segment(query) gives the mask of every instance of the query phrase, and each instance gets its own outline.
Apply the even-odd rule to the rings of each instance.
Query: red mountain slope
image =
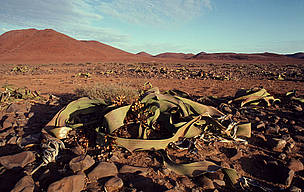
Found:
[[[30,62],[32,61],[47,62],[56,62],[79,61],[94,61],[112,58],[117,58],[134,56],[134,55],[96,41],[80,41],[63,34],[50,29],[41,30],[31,29],[26,29],[24,30],[17,30],[6,32],[0,36],[0,61]]]

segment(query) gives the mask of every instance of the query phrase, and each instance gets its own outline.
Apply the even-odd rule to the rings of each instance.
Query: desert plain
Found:
[[[1,87],[0,118],[0,191],[154,191],[299,191],[304,188],[304,152],[304,114],[303,110],[304,82],[304,53],[285,55],[270,53],[242,54],[232,53],[216,53],[210,54],[202,52],[196,55],[184,53],[166,53],[153,56],[147,53],[132,54],[96,41],[80,41],[50,29],[44,30],[28,29],[7,32],[0,36],[0,83]],[[183,164],[207,160],[221,167],[235,170],[238,176],[236,182],[231,183],[224,173],[209,171],[194,176],[180,174],[165,166],[161,155],[154,150],[142,151],[130,151],[112,144],[108,146],[97,146],[87,134],[75,133],[79,138],[79,144],[67,144],[65,149],[60,151],[56,160],[42,167],[36,172],[31,174],[41,162],[43,151],[41,146],[43,135],[42,131],[45,126],[60,110],[72,101],[84,96],[95,97],[94,92],[89,94],[89,90],[96,89],[110,93],[118,89],[131,91],[130,95],[112,95],[117,96],[127,96],[132,103],[132,93],[142,89],[147,82],[154,87],[158,87],[161,93],[170,90],[178,90],[186,94],[187,98],[202,104],[214,107],[237,122],[251,123],[250,136],[242,137],[242,141],[232,139],[225,143],[221,138],[205,141],[202,137],[182,138],[165,149],[174,163]],[[237,102],[232,102],[240,89],[254,91],[264,89],[277,101],[261,102],[257,105],[242,105]],[[135,136],[126,129],[116,133],[116,136],[131,138]],[[150,139],[165,139],[168,135],[158,132]],[[17,94],[23,87],[29,92],[30,97],[24,97]]]

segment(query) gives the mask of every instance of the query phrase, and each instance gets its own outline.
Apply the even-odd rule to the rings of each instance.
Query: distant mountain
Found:
[[[4,33],[0,37],[0,61],[23,62],[39,61],[42,62],[56,62],[79,61],[96,61],[111,58],[130,57],[135,55],[96,41],[80,41],[63,34],[50,29],[41,30],[33,29],[26,29],[22,30],[15,30]]]
[[[173,53],[171,52],[163,53],[153,56],[147,53],[143,52],[136,54],[132,54],[97,41],[85,41],[77,40],[66,35],[50,29],[41,30],[33,29],[25,29],[23,30],[15,30],[4,33],[0,36],[0,63],[24,63],[28,62],[43,63],[84,62],[93,61],[116,60],[121,60],[126,61],[137,60],[135,61],[162,58],[177,60],[191,59],[200,60],[259,60],[263,61],[278,60],[304,59],[304,53],[299,53],[283,55],[272,53],[239,54],[237,53],[208,53],[202,52],[198,54]]]
[[[262,60],[260,61],[267,60],[273,60],[290,59],[284,55],[283,55],[272,53],[264,52],[266,53],[255,53],[251,54],[239,53],[212,53],[200,52],[189,59],[198,59],[203,60],[201,59],[208,60]]]
[[[260,53],[248,54],[251,55],[263,56],[268,57],[284,57],[284,55],[282,55],[274,53],[264,52],[265,53]]]
[[[186,59],[190,58],[194,56],[194,54],[177,53],[167,52],[166,53],[162,53],[154,56],[154,57],[161,58],[167,58],[182,59]]]
[[[152,55],[145,52],[140,52],[135,55],[147,57],[152,57]]]
[[[298,59],[304,59],[304,52],[300,52],[292,54],[288,54],[285,56]]]
[[[208,53],[202,52],[192,57],[192,59],[210,59],[227,60],[245,60],[249,59],[249,58],[248,54],[244,54],[228,53]]]

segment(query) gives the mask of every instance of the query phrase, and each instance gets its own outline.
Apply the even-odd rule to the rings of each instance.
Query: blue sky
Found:
[[[248,53],[259,52],[291,53],[304,51],[304,0],[0,0],[0,34],[9,30],[29,28],[35,28],[40,29],[51,28],[78,39],[89,40],[96,40],[133,53],[145,51],[151,54],[157,54],[163,52],[174,52],[197,53],[202,51],[209,52],[243,52]]]

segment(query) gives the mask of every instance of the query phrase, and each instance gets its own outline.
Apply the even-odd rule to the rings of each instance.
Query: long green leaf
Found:
[[[220,169],[221,169],[221,167],[210,161],[202,161],[184,164],[176,164],[172,162],[168,161],[165,161],[165,166],[169,169],[181,175],[183,175],[191,177],[195,177],[203,174],[207,172],[214,172]]]
[[[129,150],[129,151],[142,150],[149,150],[153,149],[157,150],[164,149],[168,146],[169,143],[177,141],[180,137],[184,137],[192,124],[199,120],[201,117],[202,116],[197,116],[197,117],[193,119],[180,128],[173,137],[167,139],[153,140],[133,139],[129,139],[117,137],[113,137],[118,145],[123,147]]]
[[[88,114],[93,113],[99,110],[97,106],[101,106],[106,104],[105,103],[104,101],[97,100],[93,100],[86,97],[85,97],[74,101],[70,103],[65,107],[58,112],[54,117],[44,128],[47,132],[51,131],[53,129],[60,127],[69,127],[69,120],[70,120],[72,116],[76,118],[81,114]],[[57,129],[52,132],[55,134],[56,138],[57,136],[61,138],[66,136],[63,135],[64,130],[60,131],[60,129]]]
[[[237,125],[236,137],[237,136],[242,136],[250,138],[251,136],[251,123],[245,123],[247,124],[243,124]]]
[[[185,103],[190,105],[197,114],[203,114],[207,113],[211,116],[223,116],[224,114],[222,112],[211,106],[204,105],[193,101],[189,99],[184,98],[176,96],[174,97],[176,97]]]
[[[113,110],[104,115],[104,117],[107,123],[109,131],[109,133],[113,133],[116,129],[124,125],[124,120],[131,106],[132,105],[127,105]]]
[[[59,128],[55,128],[50,130],[51,133],[57,137],[55,138],[61,139],[65,139],[67,136],[70,130],[71,132],[72,128],[68,127],[61,127]]]

